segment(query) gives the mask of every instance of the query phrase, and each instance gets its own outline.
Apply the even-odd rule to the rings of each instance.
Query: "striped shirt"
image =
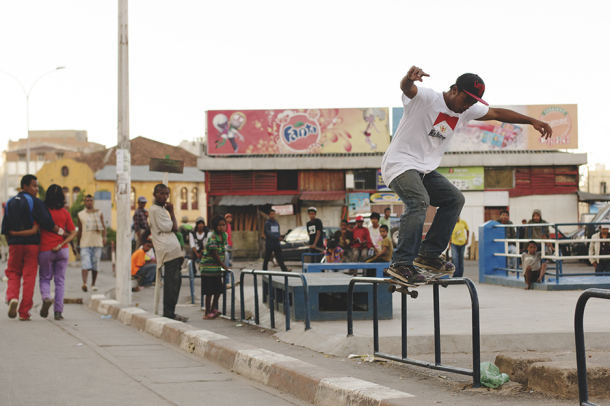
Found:
[[[209,234],[205,248],[204,254],[200,263],[200,271],[203,276],[222,276],[222,268],[221,266],[213,255],[213,251],[217,252],[221,262],[224,263],[225,259],[225,248],[228,237],[226,232],[221,235],[219,235],[214,231]]]

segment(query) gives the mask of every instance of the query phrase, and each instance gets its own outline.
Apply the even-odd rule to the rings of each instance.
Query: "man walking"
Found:
[[[163,305],[164,304],[163,316],[172,319],[185,322],[188,318],[175,313],[176,304],[178,300],[181,284],[180,268],[183,259],[181,247],[175,234],[178,230],[178,226],[174,211],[173,203],[167,202],[169,195],[169,188],[163,184],[157,184],[153,192],[154,200],[150,209],[148,221],[149,221],[151,236],[155,250],[157,265],[157,269],[164,267]]]
[[[9,255],[5,274],[8,278],[6,296],[9,307],[8,314],[9,318],[15,318],[19,313],[19,319],[25,321],[31,320],[29,311],[33,305],[33,295],[38,267],[38,255],[40,240],[40,236],[36,231],[27,236],[17,236],[12,233],[30,230],[34,227],[34,222],[44,229],[55,233],[63,237],[66,231],[56,226],[49,211],[41,200],[36,197],[38,193],[38,185],[37,178],[33,175],[27,174],[21,180],[21,191],[6,203],[1,229],[2,234],[8,237]],[[21,304],[19,298],[22,285],[23,289]]]
[[[396,132],[383,158],[381,168],[384,182],[401,198],[407,209],[400,219],[399,238],[398,245],[388,272],[394,277],[413,283],[425,283],[426,277],[417,272],[414,265],[424,269],[437,276],[454,274],[454,266],[441,260],[440,255],[446,248],[465,201],[461,192],[436,170],[457,126],[472,120],[496,120],[509,123],[530,124],[546,138],[552,136],[552,130],[548,123],[505,109],[487,107],[487,103],[481,99],[485,90],[485,84],[478,75],[467,73],[460,76],[448,91],[440,93],[430,89],[416,87],[415,82],[429,75],[414,65],[400,82],[404,112]],[[438,208],[432,224],[423,242],[421,241],[427,208],[431,205]]]
[[[266,248],[263,265],[263,270],[268,270],[268,263],[273,253],[282,272],[288,272],[292,270],[287,269],[284,263],[281,248],[280,242],[282,238],[280,234],[280,228],[279,224],[275,219],[276,214],[275,210],[271,209],[267,221],[265,222],[264,229],[266,240],[265,244]]]
[[[81,258],[82,277],[83,281],[82,290],[87,293],[87,282],[88,272],[91,271],[92,278],[91,287],[92,291],[97,291],[96,282],[102,250],[106,243],[106,231],[103,216],[100,210],[94,208],[94,200],[91,195],[87,195],[84,200],[85,208],[78,213],[78,232],[77,237],[79,242]]]
[[[150,230],[148,223],[148,219],[149,213],[145,208],[147,200],[144,196],[140,196],[137,202],[138,206],[135,211],[133,216],[134,228],[136,236],[136,245],[135,250],[140,246],[144,244],[141,238],[144,232],[149,232]]]
[[[469,240],[469,229],[466,221],[458,217],[458,220],[453,230],[451,237],[451,250],[452,262],[455,268],[454,277],[462,277],[464,270],[464,260],[465,248]]]

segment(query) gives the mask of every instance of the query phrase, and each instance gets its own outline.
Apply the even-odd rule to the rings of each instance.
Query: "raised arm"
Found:
[[[417,93],[418,89],[414,82],[417,81],[423,82],[422,77],[426,76],[429,77],[429,75],[419,68],[415,66],[412,66],[407,73],[403,78],[400,85],[401,89],[406,96],[411,100]]]
[[[481,121],[495,120],[508,123],[517,124],[528,124],[533,126],[537,131],[541,133],[541,137],[547,139],[551,137],[553,132],[551,126],[547,123],[525,115],[516,112],[508,109],[498,108],[489,108],[488,114],[476,120]]]

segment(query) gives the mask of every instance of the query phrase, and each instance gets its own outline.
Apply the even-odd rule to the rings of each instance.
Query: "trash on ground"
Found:
[[[108,319],[112,317],[111,315],[104,315],[106,316],[101,316],[102,319]]]
[[[242,327],[244,325],[240,324],[237,324],[234,326],[238,327]]]
[[[348,359],[359,358],[361,358],[362,361],[367,362],[374,362],[375,360],[375,359],[374,355],[368,354],[356,355],[358,354],[350,354],[348,357]]]
[[[491,388],[496,388],[502,385],[510,380],[509,376],[504,373],[500,373],[499,368],[490,362],[482,362],[480,366],[481,378],[481,383],[485,386]]]

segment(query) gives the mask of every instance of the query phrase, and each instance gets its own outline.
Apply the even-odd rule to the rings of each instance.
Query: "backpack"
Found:
[[[5,206],[5,210],[6,216],[9,220],[10,226],[13,231],[20,231],[27,230],[33,227],[34,221],[32,214],[33,210],[34,202],[32,196],[26,193],[22,193],[8,200]],[[13,200],[17,201],[21,209],[27,204],[29,210],[30,224],[23,224],[19,215],[10,216],[9,209]],[[20,197],[25,197],[25,200]]]

